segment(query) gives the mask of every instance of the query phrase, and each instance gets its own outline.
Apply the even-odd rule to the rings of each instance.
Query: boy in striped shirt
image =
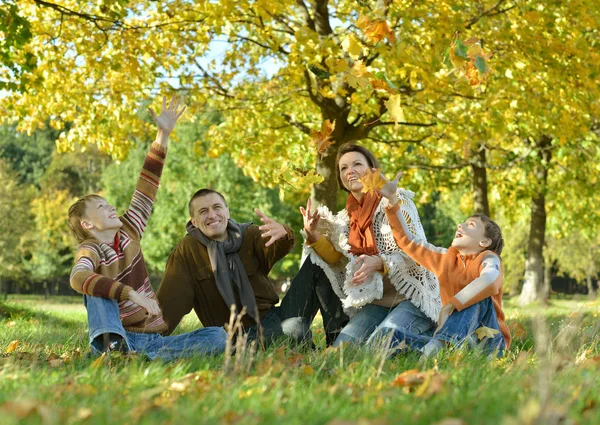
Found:
[[[148,108],[158,128],[157,136],[144,162],[129,208],[122,216],[118,216],[115,208],[99,195],[88,195],[74,203],[69,209],[68,222],[71,231],[79,242],[70,279],[71,287],[83,295],[88,314],[89,333],[92,352],[96,354],[118,348],[124,351],[134,351],[144,353],[151,359],[159,357],[168,360],[200,353],[218,353],[224,351],[226,335],[222,328],[204,328],[187,334],[165,337],[161,335],[168,331],[160,307],[150,283],[140,244],[154,203],[167,151],[168,139],[185,107],[179,108],[179,101],[174,95],[167,107],[165,98],[160,116]]]

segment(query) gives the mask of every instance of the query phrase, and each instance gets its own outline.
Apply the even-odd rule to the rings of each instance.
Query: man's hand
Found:
[[[304,229],[307,235],[308,243],[314,243],[320,238],[320,234],[317,230],[318,225],[320,218],[320,216],[317,209],[311,213],[312,203],[310,197],[307,202],[306,209],[300,206],[300,211],[302,215],[303,219]]]
[[[286,236],[287,232],[283,225],[277,222],[264,214],[259,210],[255,207],[255,213],[259,216],[261,220],[264,224],[261,226],[259,226],[259,230],[264,232],[260,235],[264,238],[270,237],[270,239],[265,243],[265,247],[268,247],[274,243],[278,240]]]
[[[178,120],[185,110],[187,106],[183,106],[179,109],[180,99],[175,94],[171,99],[169,105],[166,105],[166,98],[164,95],[161,114],[158,117],[153,109],[149,107],[148,109],[153,119],[159,130],[160,135],[168,137],[174,128]]]
[[[145,309],[149,315],[157,315],[161,313],[160,308],[156,300],[150,298],[144,297],[146,296],[140,294],[134,290],[129,291],[129,299],[134,303]]]
[[[375,272],[380,272],[384,270],[383,264],[383,260],[378,256],[374,256],[362,255],[357,258],[362,262],[360,268],[354,273],[351,284],[357,286],[363,283]]]
[[[454,305],[450,303],[449,303],[442,307],[440,313],[438,322],[438,326],[435,331],[433,335],[435,336],[445,323],[449,317],[455,309]]]
[[[399,172],[396,176],[394,180],[388,181],[382,173],[381,178],[386,181],[386,183],[383,188],[378,191],[382,196],[388,199],[390,205],[395,205],[398,201],[396,193],[397,191],[399,179],[400,179],[403,173]]]

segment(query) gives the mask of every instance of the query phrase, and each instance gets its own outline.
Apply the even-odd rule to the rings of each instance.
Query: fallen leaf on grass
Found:
[[[28,418],[35,414],[39,415],[43,424],[50,424],[56,422],[55,414],[49,407],[42,404],[36,400],[21,400],[17,401],[8,401],[0,406],[0,412],[11,415],[20,420]]]
[[[309,365],[307,365],[302,368],[302,374],[305,376],[310,376],[314,375],[315,372],[313,367]]]
[[[103,362],[106,356],[106,352],[103,352],[91,365],[92,368],[98,368]]]
[[[517,322],[510,322],[509,325],[510,330],[513,337],[513,339],[524,339],[526,338],[528,333],[526,329],[521,323]]]
[[[487,337],[492,339],[495,335],[499,333],[499,331],[495,329],[483,326],[475,330],[475,332],[477,335],[479,340],[482,340]]]
[[[377,169],[374,171],[368,169],[364,175],[359,179],[362,185],[361,191],[364,193],[370,193],[375,192],[381,189],[385,186],[385,180],[381,176],[381,170]]]
[[[467,425],[467,423],[461,419],[453,418],[446,418],[442,420],[432,425]]]
[[[89,408],[79,408],[76,414],[76,418],[81,421],[89,419],[92,415],[92,410]]]
[[[447,376],[439,373],[433,369],[422,372],[414,369],[403,372],[396,377],[392,383],[392,385],[404,388],[406,392],[414,392],[416,396],[426,398],[441,391],[446,380],[447,380]]]
[[[20,344],[21,341],[19,340],[15,340],[11,342],[10,342],[7,348],[6,349],[5,353],[8,354],[12,353]]]

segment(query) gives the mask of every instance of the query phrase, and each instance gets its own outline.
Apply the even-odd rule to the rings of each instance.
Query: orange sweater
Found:
[[[490,254],[497,255],[491,251],[485,251],[474,255],[462,256],[454,246],[448,249],[438,248],[430,244],[412,240],[407,235],[397,213],[400,206],[397,204],[385,210],[396,242],[401,249],[414,260],[437,276],[440,284],[440,293],[443,306],[450,302],[460,311],[491,296],[495,310],[500,330],[504,336],[507,349],[510,348],[511,337],[509,329],[505,322],[505,316],[502,309],[502,269],[496,280],[490,285],[485,286],[482,290],[475,292],[471,298],[462,303],[456,296],[459,292],[480,276],[482,264],[485,257]]]

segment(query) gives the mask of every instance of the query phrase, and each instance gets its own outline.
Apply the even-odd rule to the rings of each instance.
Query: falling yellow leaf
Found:
[[[477,335],[479,340],[482,340],[487,337],[489,338],[493,338],[494,336],[495,335],[499,333],[499,331],[495,329],[483,326],[475,330],[475,332]]]
[[[385,91],[391,94],[395,94],[395,90],[392,89],[386,81],[379,79],[372,79],[368,82],[370,82],[374,90],[380,90]]]
[[[19,346],[21,341],[19,340],[15,340],[11,342],[10,342],[5,352],[7,354],[9,354],[13,352]]]
[[[379,168],[374,171],[368,169],[363,176],[359,179],[362,185],[361,191],[364,193],[368,193],[375,192],[381,189],[385,186],[385,180],[381,176],[381,172]]]
[[[390,28],[385,20],[371,20],[367,17],[361,15],[357,21],[356,26],[363,31],[364,34],[371,40],[376,43],[377,43],[385,38],[392,44],[395,42],[395,38],[394,34]]]
[[[372,74],[368,71],[366,66],[362,60],[356,60],[349,72],[345,75],[344,80],[351,86],[357,89],[361,87],[364,87],[369,84],[372,78]]]
[[[106,354],[106,352],[103,352],[91,365],[92,368],[98,368],[103,362],[105,358]]]
[[[322,154],[334,143],[331,139],[331,135],[335,128],[335,120],[333,123],[329,120],[327,120],[322,124],[321,132],[313,131],[311,133],[311,144],[314,145],[318,153]]]
[[[401,106],[401,98],[400,94],[395,94],[390,96],[388,100],[384,102],[384,104],[388,110],[388,112],[393,120],[397,126],[399,122],[405,122],[404,112]]]
[[[343,50],[351,57],[354,59],[358,59],[366,50],[366,48],[360,42],[353,34],[349,34],[344,40],[341,45]]]

